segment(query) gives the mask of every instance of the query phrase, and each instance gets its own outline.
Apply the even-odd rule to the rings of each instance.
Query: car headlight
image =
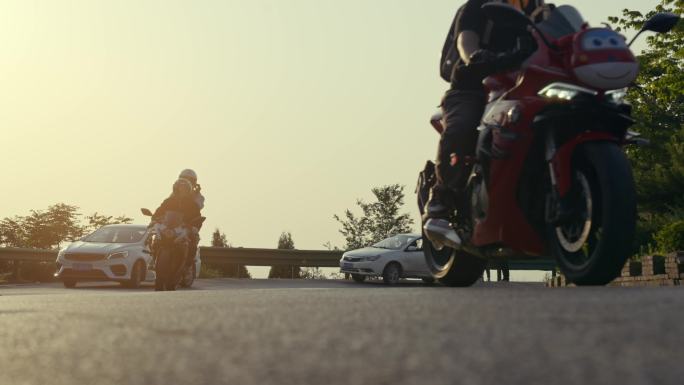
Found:
[[[571,84],[563,83],[552,83],[538,92],[538,95],[550,99],[565,102],[570,101],[580,96],[596,96],[598,92],[590,89]]]
[[[606,101],[613,104],[618,105],[622,105],[626,103],[626,98],[629,88],[624,88],[622,89],[621,89],[609,91],[605,93]]]
[[[371,262],[376,261],[382,256],[378,255],[376,256],[372,256],[364,257],[362,260]]]
[[[128,251],[124,251],[122,252],[118,252],[110,254],[107,258],[111,260],[112,259],[119,259],[126,258],[128,255]]]

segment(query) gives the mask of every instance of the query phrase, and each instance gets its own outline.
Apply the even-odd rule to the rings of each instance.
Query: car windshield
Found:
[[[398,250],[402,250],[411,242],[415,240],[415,236],[405,235],[396,235],[398,236],[391,237],[381,241],[373,245],[372,247],[384,249]]]
[[[564,5],[558,7],[553,10],[547,19],[537,25],[543,32],[556,39],[568,35],[574,34],[582,30],[582,26],[586,22],[577,9],[571,6]]]
[[[83,239],[85,242],[100,243],[135,243],[140,241],[143,237],[147,229],[143,227],[138,228],[134,227],[104,227],[97,230]]]

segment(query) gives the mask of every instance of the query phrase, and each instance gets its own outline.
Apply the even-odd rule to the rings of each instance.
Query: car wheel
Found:
[[[75,288],[77,284],[77,281],[73,280],[64,280],[63,283],[64,287],[67,288]]]
[[[131,274],[131,278],[127,281],[123,282],[124,287],[136,289],[140,287],[140,283],[145,275],[145,269],[144,265],[141,261],[137,261],[134,265]]]
[[[366,280],[366,276],[365,275],[355,274],[350,275],[352,276],[353,281],[358,282],[356,283],[361,283],[365,281]]]
[[[435,279],[433,278],[422,278],[422,281],[426,284],[430,285],[435,283]]]
[[[384,283],[388,285],[394,285],[398,283],[401,278],[401,266],[395,262],[390,262],[385,268],[382,275]]]

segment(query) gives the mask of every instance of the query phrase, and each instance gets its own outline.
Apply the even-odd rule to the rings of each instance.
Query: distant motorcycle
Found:
[[[450,222],[465,242],[458,250],[438,247],[428,241],[423,247],[426,260],[434,277],[451,286],[470,286],[481,277],[488,259],[536,258],[553,255],[564,275],[577,285],[603,285],[613,280],[619,273],[631,251],[636,219],[636,192],[630,164],[625,155],[623,146],[640,143],[639,134],[628,130],[634,122],[631,117],[631,106],[624,102],[627,87],[632,86],[639,72],[638,64],[624,37],[609,28],[590,28],[576,9],[570,6],[561,6],[554,9],[542,23],[534,24],[522,13],[508,5],[489,3],[482,8],[490,19],[536,40],[536,50],[519,70],[490,76],[483,81],[490,97],[482,122],[473,167],[464,196]],[[642,31],[669,32],[677,23],[680,17],[669,13],[659,13],[646,22]],[[429,162],[419,179],[418,204],[422,215],[434,178],[434,164]],[[431,122],[440,134],[444,129],[441,115],[436,115]]]
[[[190,231],[194,231],[203,223],[206,218],[202,217],[196,218],[189,222],[189,226],[184,225],[183,216],[180,212],[169,211],[165,215],[163,219],[160,223],[154,223],[152,229],[150,250],[154,258],[156,278],[155,283],[155,290],[160,291],[171,291],[176,290],[184,274],[187,259],[195,257],[188,255],[190,240]],[[149,209],[143,208],[141,210],[144,215],[151,217],[153,214]]]

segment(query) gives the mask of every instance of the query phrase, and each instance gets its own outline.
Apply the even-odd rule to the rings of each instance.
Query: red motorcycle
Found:
[[[481,277],[488,259],[522,259],[555,257],[562,273],[576,285],[605,285],[618,276],[632,250],[636,218],[636,192],[630,164],[623,151],[624,145],[641,143],[638,134],[627,130],[633,123],[630,105],[624,102],[627,87],[633,85],[640,68],[624,37],[609,28],[590,28],[576,9],[570,6],[561,6],[550,11],[542,22],[535,24],[521,12],[505,4],[486,4],[483,9],[494,22],[531,35],[537,42],[538,48],[517,71],[498,74],[485,79],[484,84],[489,93],[489,102],[482,121],[473,169],[466,188],[465,198],[450,221],[465,243],[457,250],[446,248],[439,250],[428,241],[424,243],[426,261],[434,277],[449,286],[470,286]],[[660,13],[648,20],[641,31],[668,32],[678,23],[679,17],[669,13]],[[418,199],[422,215],[434,177],[434,165],[429,161],[419,180]],[[434,116],[431,123],[440,133],[444,130],[440,116]]]

